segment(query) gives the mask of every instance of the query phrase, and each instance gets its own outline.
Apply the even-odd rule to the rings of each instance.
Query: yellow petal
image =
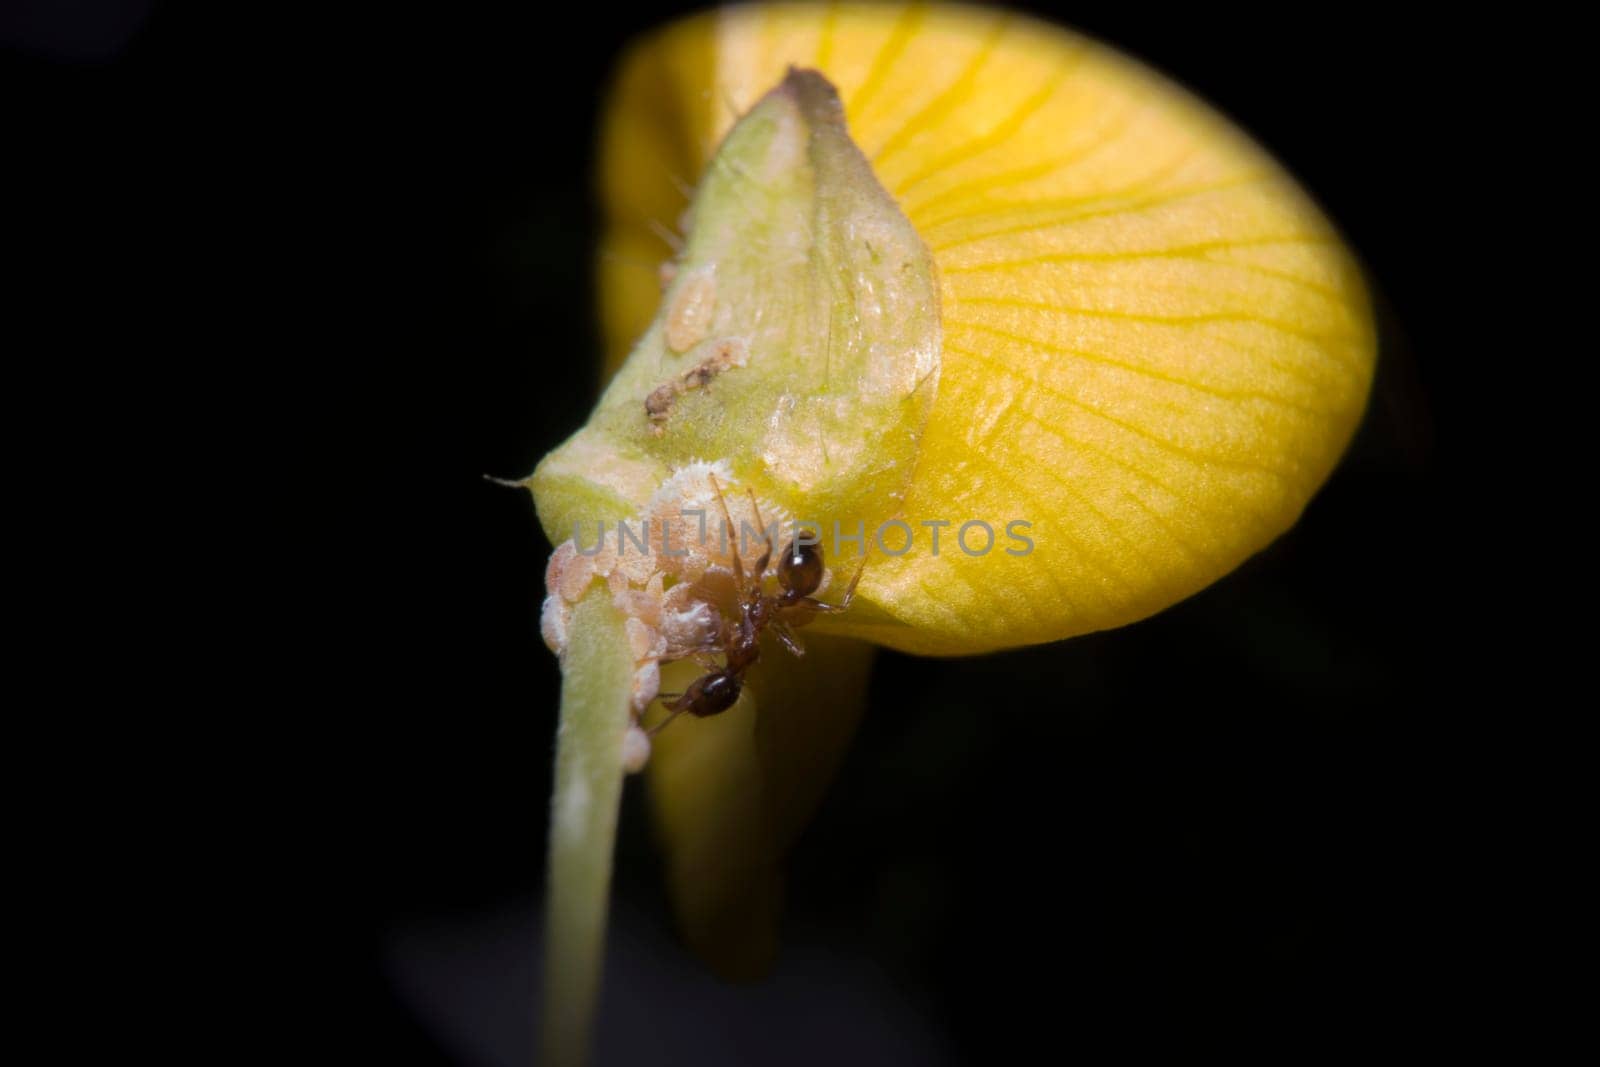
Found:
[[[732,122],[795,65],[817,67],[840,89],[852,135],[936,259],[945,332],[940,382],[902,514],[919,539],[904,557],[874,556],[860,587],[865,606],[833,626],[911,652],[969,652],[1060,638],[1135,621],[1206,586],[1289,527],[1333,466],[1357,424],[1369,388],[1376,343],[1360,274],[1329,224],[1275,162],[1229,124],[1167,80],[1096,42],[995,8],[765,5],[732,9],[675,24],[636,48],[623,64],[602,137],[602,173],[609,220],[599,265],[608,359],[613,368],[649,323],[659,300],[658,264],[670,253],[658,231],[675,223],[691,184]],[[997,535],[987,554],[969,557],[954,543],[958,526],[985,522]],[[1024,556],[1005,528],[1015,520],[1034,548]],[[936,558],[926,522],[945,522]],[[986,538],[973,526],[966,544],[976,551]]]

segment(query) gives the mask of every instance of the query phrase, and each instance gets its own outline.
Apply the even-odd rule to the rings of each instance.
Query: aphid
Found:
[[[662,433],[662,424],[668,419],[679,395],[706,385],[726,370],[744,367],[749,359],[748,347],[742,339],[730,337],[719,340],[713,345],[709,354],[695,366],[653,390],[647,397],[645,403],[646,414],[655,433]]]
[[[716,284],[714,275],[708,266],[690,271],[680,282],[669,306],[665,327],[665,339],[670,350],[676,353],[688,352],[709,334],[716,310]]]
[[[825,570],[821,546],[796,538],[790,540],[779,559],[777,570],[778,593],[769,595],[762,585],[772,552],[771,540],[754,566],[754,574],[747,583],[738,544],[734,543],[731,559],[738,599],[738,618],[729,628],[725,623],[719,635],[723,662],[696,679],[682,694],[662,694],[660,698],[670,714],[650,731],[653,735],[683,712],[705,718],[729,710],[741,696],[745,673],[760,659],[760,635],[769,628],[792,654],[802,658],[805,651],[793,629],[806,624],[818,613],[841,613],[849,609],[865,565],[859,566],[839,605],[830,605],[812,596],[820,586]],[[719,485],[714,476],[710,478],[723,512],[726,529],[730,538],[737,536]],[[762,530],[766,528],[752,492],[750,505]],[[709,646],[694,653],[703,662],[712,650]]]

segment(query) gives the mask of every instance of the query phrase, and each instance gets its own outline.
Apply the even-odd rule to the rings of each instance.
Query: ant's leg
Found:
[[[785,623],[774,618],[769,624],[769,628],[775,633],[788,651],[797,658],[805,658],[805,648],[799,639]]]
[[[840,605],[842,609],[847,609],[853,600],[858,585],[864,571],[866,559],[864,553],[862,560],[858,567],[856,572],[846,590],[844,598]]]
[[[686,710],[686,708],[678,708],[672,710],[670,714],[660,722],[645,731],[647,736],[652,738],[658,734],[668,725]]]
[[[806,597],[802,601],[814,610],[824,613],[841,613],[847,610],[852,602],[859,582],[864,571],[865,556],[846,590],[844,598],[839,605],[832,605],[821,602],[812,597]]]
[[[669,713],[663,720],[645,731],[648,737],[653,737],[681,714],[690,708],[686,691],[674,693],[660,693],[657,697]]]

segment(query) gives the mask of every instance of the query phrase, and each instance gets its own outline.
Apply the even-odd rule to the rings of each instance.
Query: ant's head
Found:
[[[822,551],[817,544],[796,539],[789,542],[780,559],[778,578],[785,591],[796,596],[808,596],[815,592],[821,583],[824,567]]]

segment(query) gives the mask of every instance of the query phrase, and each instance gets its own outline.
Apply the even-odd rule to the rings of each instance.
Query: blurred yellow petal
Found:
[[[1327,221],[1274,161],[1215,113],[1160,76],[1091,40],[1001,10],[963,7],[763,5],[721,11],[673,25],[637,47],[623,64],[602,137],[602,171],[609,222],[599,263],[608,360],[613,369],[648,325],[659,301],[658,264],[671,253],[663,239],[724,132],[794,64],[820,69],[840,90],[852,135],[931,252],[938,268],[944,338],[938,390],[901,517],[917,532],[916,550],[900,557],[874,556],[861,585],[861,606],[833,627],[913,652],[960,653],[1045,641],[1135,621],[1207,586],[1291,525],[1348,443],[1366,400],[1376,350],[1360,274]],[[959,525],[986,522],[996,538],[986,555],[967,556],[954,541]],[[1006,524],[1021,520],[1034,550],[1006,537]],[[939,556],[931,555],[931,522],[942,522]],[[968,547],[985,546],[982,528],[970,528]]]
[[[774,647],[749,677],[739,704],[722,715],[661,732],[649,765],[656,829],[666,847],[668,884],[687,943],[725,978],[750,979],[765,973],[777,950],[785,855],[821,800],[862,713],[873,647],[860,641],[807,634],[807,656],[801,661]],[[662,684],[669,689],[683,689],[698,671],[692,663],[679,663],[665,670]]]

